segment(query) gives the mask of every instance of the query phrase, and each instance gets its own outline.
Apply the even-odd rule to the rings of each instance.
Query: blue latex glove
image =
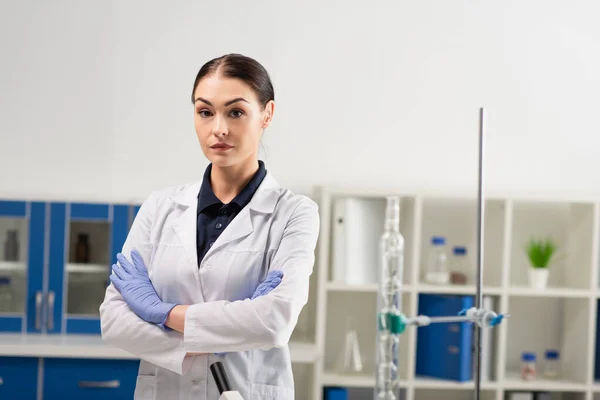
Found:
[[[114,272],[110,276],[111,281],[120,293],[131,309],[141,318],[148,322],[157,324],[164,328],[164,324],[170,311],[176,306],[176,304],[164,303],[157,294],[150,280],[147,269],[142,258],[137,251],[133,250],[131,254],[133,264],[121,253],[117,254],[118,264],[113,264],[112,268]]]
[[[256,289],[251,298],[253,300],[258,297],[266,295],[274,289],[280,284],[283,277],[283,271],[275,270],[268,273],[267,278],[262,282],[259,285]]]
[[[275,270],[268,273],[267,277],[264,281],[259,284],[252,296],[251,301],[258,297],[266,295],[274,289],[280,284],[283,277],[283,271]],[[222,356],[227,353],[216,353],[214,354]]]

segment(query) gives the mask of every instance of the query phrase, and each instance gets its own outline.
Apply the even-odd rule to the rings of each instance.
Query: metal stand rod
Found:
[[[482,283],[483,269],[484,217],[483,179],[484,141],[483,135],[484,123],[484,108],[479,108],[479,149],[478,172],[478,200],[477,219],[478,223],[477,228],[477,264],[476,287],[477,291],[476,298],[476,308],[482,308]],[[475,324],[476,352],[476,364],[475,369],[476,373],[475,382],[475,400],[480,400],[480,395],[481,373],[482,351],[481,341],[482,337],[481,328]]]

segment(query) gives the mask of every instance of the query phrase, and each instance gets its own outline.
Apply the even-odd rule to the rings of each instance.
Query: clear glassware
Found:
[[[450,274],[450,280],[452,284],[465,284],[469,283],[470,277],[470,268],[469,261],[467,258],[467,251],[466,247],[460,246],[455,246],[453,249],[453,256]]]
[[[376,361],[376,375],[375,398],[379,400],[395,400],[399,381],[399,337],[404,328],[402,321],[402,292],[401,294],[403,272],[404,250],[405,242],[399,228],[400,218],[400,199],[396,197],[387,197],[387,201],[384,231],[380,239],[380,260],[381,264],[378,297]]]
[[[431,246],[429,251],[427,268],[425,272],[425,282],[439,285],[448,284],[450,280],[450,274],[448,268],[448,259],[445,247],[446,241],[444,236],[434,236],[431,240]]]
[[[546,351],[545,356],[544,370],[543,373],[545,378],[552,379],[557,379],[559,374],[559,361],[560,355],[559,351],[555,350],[550,350],[550,349]]]
[[[343,374],[348,374],[359,373],[363,371],[363,366],[357,331],[357,327],[353,316],[346,319],[346,326],[344,342],[337,361],[337,371]]]
[[[536,359],[536,354],[529,352],[524,352],[522,355],[521,372],[521,376],[523,380],[533,380],[537,377]]]

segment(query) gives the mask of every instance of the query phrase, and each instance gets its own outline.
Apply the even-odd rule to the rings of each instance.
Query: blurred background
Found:
[[[458,312],[474,295],[479,107],[485,107],[484,173],[486,204],[484,293],[495,311],[512,314],[489,338],[489,373],[482,396],[486,399],[600,399],[596,372],[600,179],[598,108],[600,104],[600,3],[593,1],[334,1],[147,1],[1,0],[0,5],[0,227],[0,299],[0,399],[53,399],[60,389],[68,390],[59,398],[132,397],[137,360],[101,342],[97,315],[110,265],[142,201],[155,189],[199,180],[207,164],[195,136],[190,96],[196,73],[204,62],[232,51],[253,57],[266,67],[274,81],[276,106],[274,122],[265,134],[260,157],[281,185],[319,201],[322,224],[309,302],[299,320],[292,347],[298,399],[373,398],[375,330],[369,325],[377,308],[377,244],[384,227],[385,195],[396,194],[401,200],[401,232],[406,239],[403,308],[407,315],[432,312],[423,306],[443,299],[447,313]],[[429,340],[427,328],[412,329],[401,337],[401,386],[398,396],[405,399],[473,398],[473,360],[464,365],[470,344],[455,351],[463,361],[426,356],[419,348]],[[532,257],[531,239],[549,240],[557,246],[556,256],[540,267]],[[436,283],[426,279],[432,267],[447,271],[449,279]],[[530,365],[533,352],[536,379],[526,379],[522,370]],[[548,270],[547,283],[539,283],[531,270]],[[459,324],[460,337],[468,343],[470,328]],[[425,365],[446,365],[445,372],[431,372]],[[542,372],[559,364],[559,377]],[[100,387],[82,388],[81,382],[101,382]],[[464,279],[450,278],[462,268]],[[115,367],[130,375],[114,376]],[[455,377],[447,371],[468,371]],[[453,345],[445,342],[439,353]]]

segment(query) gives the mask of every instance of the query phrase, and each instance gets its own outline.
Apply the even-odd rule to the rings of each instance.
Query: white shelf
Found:
[[[520,353],[531,350],[541,355],[547,348],[557,348],[561,353],[561,364],[569,367],[562,380],[546,380],[542,377],[532,382],[521,380],[519,374],[508,374],[506,379],[481,382],[485,400],[502,398],[504,390],[575,392],[586,394],[578,397],[590,399],[593,392],[600,392],[600,382],[590,384],[586,383],[593,374],[596,330],[596,300],[600,298],[600,199],[573,201],[567,199],[519,198],[497,195],[493,199],[486,195],[485,201],[483,295],[494,296],[495,312],[510,314],[510,318],[494,329],[491,361],[493,371],[506,371],[520,364]],[[371,387],[375,385],[372,344],[374,332],[365,320],[378,311],[367,293],[377,293],[377,285],[349,285],[328,280],[335,275],[331,265],[345,240],[338,240],[335,222],[340,211],[334,207],[339,197],[367,197],[377,201],[376,210],[355,211],[369,215],[370,211],[378,212],[387,194],[401,196],[400,228],[405,240],[403,313],[417,316],[419,295],[423,293],[451,295],[475,295],[474,270],[468,273],[469,283],[465,285],[433,285],[421,280],[432,236],[445,236],[451,269],[453,260],[452,249],[455,245],[467,247],[468,265],[476,266],[477,230],[477,198],[471,194],[409,193],[398,190],[321,187],[318,192],[322,222],[316,267],[318,271],[315,325],[316,345],[323,353],[315,364],[313,396],[309,400],[318,400],[323,386]],[[474,382],[457,382],[416,376],[417,329],[407,329],[401,339],[401,373],[406,391],[406,400],[442,397],[445,390],[455,399],[474,389]],[[343,321],[349,315],[362,317],[366,322],[357,327],[361,350],[369,367],[359,376],[339,374],[327,369],[339,351]],[[559,252],[550,265],[549,288],[536,290],[528,286],[529,261],[523,247],[531,237],[550,237],[557,241]],[[373,247],[355,249],[357,257],[362,252],[373,253]],[[352,246],[362,246],[362,242],[356,240]]]
[[[417,286],[417,291],[420,293],[451,294],[476,294],[476,289],[474,285],[441,285],[421,284]],[[484,295],[500,295],[502,292],[502,288],[496,287],[483,286],[482,291]]]
[[[341,282],[333,282],[329,281],[331,282],[327,282],[327,290],[334,292],[355,292],[359,293],[372,292],[374,293],[378,291],[378,284],[370,284],[358,285],[348,284]],[[412,287],[408,285],[403,285],[401,291],[404,293],[408,293],[412,291]]]
[[[589,290],[568,288],[548,287],[544,289],[536,289],[524,286],[511,286],[508,290],[508,294],[512,296],[527,297],[543,297],[566,298],[587,298],[593,296],[593,292]]]
[[[72,273],[90,273],[88,274],[99,273],[108,274],[110,269],[107,265],[97,264],[85,264],[69,263],[66,267],[67,272]]]
[[[291,358],[292,362],[297,363],[311,363],[315,362],[318,358],[318,353],[316,345],[312,343],[300,342],[290,342],[289,345]]]
[[[25,271],[26,267],[26,263],[24,262],[16,262],[4,261],[0,261],[0,271],[16,272],[20,272]]]
[[[325,372],[322,377],[322,384],[326,386],[355,387],[356,388],[360,387],[364,388],[375,387],[375,377],[373,374],[372,376],[364,374],[346,374],[330,372]],[[400,384],[401,387],[407,387],[407,381],[401,381]]]
[[[535,380],[529,381],[522,380],[518,372],[508,372],[503,383],[502,387],[507,390],[545,391],[558,392],[573,392],[586,391],[588,387],[586,384],[572,381],[562,380],[549,380],[539,376]]]
[[[455,390],[474,389],[475,385],[473,381],[461,382],[447,380],[428,378],[419,377],[415,377],[413,387],[421,389],[444,389]],[[481,383],[481,389],[497,389],[500,385],[496,382],[489,382],[485,381]]]

